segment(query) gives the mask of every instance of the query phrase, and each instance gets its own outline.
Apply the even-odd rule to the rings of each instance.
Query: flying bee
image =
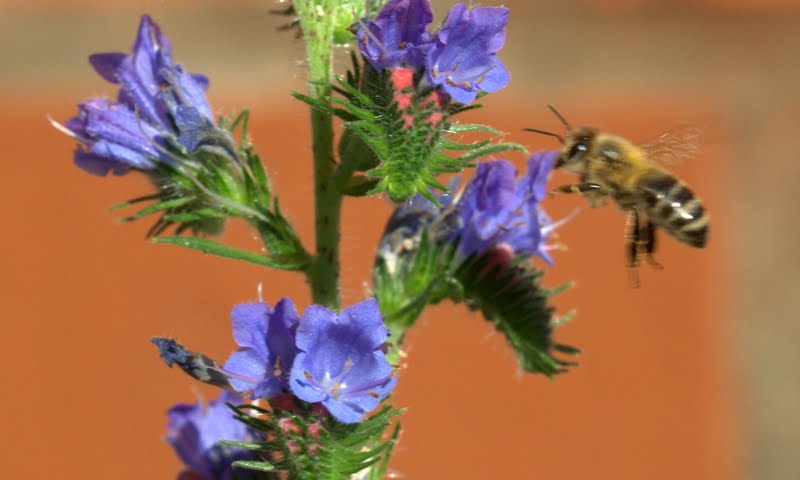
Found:
[[[673,163],[692,156],[698,149],[699,130],[691,127],[679,127],[638,145],[624,138],[587,126],[574,129],[554,107],[548,106],[566,128],[565,136],[542,130],[530,129],[525,130],[557,137],[562,145],[555,167],[578,174],[581,182],[559,187],[552,193],[581,193],[592,207],[604,205],[609,196],[627,215],[626,236],[626,259],[634,286],[638,286],[637,268],[643,259],[657,268],[661,267],[653,258],[656,242],[656,228],[660,228],[679,241],[698,248],[706,246],[709,227],[709,217],[702,203],[687,186],[663,167],[662,163]]]

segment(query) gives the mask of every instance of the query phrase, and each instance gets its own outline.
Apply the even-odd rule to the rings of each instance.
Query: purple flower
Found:
[[[78,115],[69,119],[65,126],[76,139],[82,143],[75,151],[74,160],[78,166],[91,173],[102,176],[110,171],[118,175],[126,173],[131,169],[151,170],[157,167],[153,159],[169,163],[173,162],[166,152],[165,133],[156,127],[137,118],[136,114],[125,105],[102,98],[95,98],[80,104]]]
[[[222,395],[216,400],[211,401],[205,409],[200,402],[193,404],[178,404],[166,411],[169,419],[166,441],[170,443],[186,467],[177,478],[189,480],[231,480],[235,478],[253,478],[244,470],[237,470],[237,477],[233,476],[232,462],[239,460],[256,460],[255,454],[251,451],[238,447],[219,444],[219,440],[244,441],[254,441],[253,434],[245,424],[235,419],[232,411],[224,403],[242,404],[243,400],[235,394],[223,391]]]
[[[291,300],[287,297],[279,301],[273,310],[265,303],[252,303],[237,305],[231,313],[234,339],[242,347],[233,353],[223,367],[230,378],[230,383],[237,392],[253,391],[248,396],[252,398],[272,397],[288,391],[289,372],[295,359],[297,352],[295,345],[295,333],[298,327],[299,316]]]
[[[415,68],[423,65],[426,53],[432,45],[432,36],[426,29],[433,19],[432,7],[429,0],[390,0],[382,9],[374,21],[364,20],[364,25],[360,26],[356,34],[362,55],[378,70],[404,66]]]
[[[453,6],[437,35],[434,45],[428,54],[425,63],[428,81],[435,85],[440,85],[453,99],[464,104],[472,102],[480,91],[487,92],[495,92],[506,86],[509,81],[509,73],[496,54],[504,46],[508,16],[508,9],[504,7],[476,7],[470,10],[463,2]]]
[[[121,86],[118,98],[119,102],[138,112],[142,119],[154,125],[160,125],[167,130],[172,130],[171,116],[179,105],[196,107],[204,116],[213,121],[213,116],[204,95],[208,85],[208,78],[202,75],[186,73],[181,65],[174,65],[172,57],[172,47],[170,41],[148,15],[142,15],[136,40],[131,54],[119,53],[99,53],[90,56],[90,62],[97,72],[107,81]]]
[[[103,53],[90,55],[90,63],[105,80],[120,85],[117,101],[95,98],[79,105],[79,114],[66,122],[65,129],[81,143],[74,155],[76,164],[90,173],[103,176],[108,173],[125,174],[131,169],[152,170],[156,168],[156,161],[174,164],[175,152],[182,150],[178,137],[184,128],[211,128],[214,118],[204,95],[209,82],[205,76],[186,73],[182,66],[173,64],[170,42],[148,15],[143,15],[132,53]],[[201,114],[194,117],[196,125],[176,125],[176,113],[179,108],[192,108]]]
[[[384,348],[388,334],[376,301],[371,298],[343,309],[339,313],[318,305],[309,306],[304,313],[297,331],[296,344],[300,351],[295,359],[290,376],[290,385],[293,393],[302,400],[313,403],[321,402],[335,418],[344,423],[355,423],[363,419],[366,413],[373,410],[392,390],[396,383],[394,370],[385,357]]]
[[[506,245],[516,254],[532,255],[538,254],[550,263],[549,256],[543,251],[543,240],[551,230],[552,223],[539,205],[546,194],[546,180],[558,153],[554,151],[533,153],[528,161],[528,171],[516,180],[516,168],[505,159],[479,164],[476,175],[467,186],[457,208],[461,219],[460,230],[453,235],[459,237],[459,250],[464,257],[485,252],[497,245]]]

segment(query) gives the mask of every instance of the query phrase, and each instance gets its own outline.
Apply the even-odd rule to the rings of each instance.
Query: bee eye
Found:
[[[569,161],[575,161],[582,157],[584,153],[588,150],[588,144],[581,142],[577,142],[569,149],[568,155]]]

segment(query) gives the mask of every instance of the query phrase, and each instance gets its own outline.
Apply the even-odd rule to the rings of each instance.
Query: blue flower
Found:
[[[508,16],[508,9],[504,7],[476,7],[470,10],[465,4],[460,3],[453,6],[437,35],[433,46],[425,60],[428,82],[441,86],[453,99],[464,104],[472,102],[480,92],[495,92],[506,86],[509,81],[509,73],[496,54],[504,46]]]
[[[371,298],[343,309],[339,313],[318,305],[309,306],[304,313],[297,331],[296,344],[300,351],[295,359],[290,376],[290,385],[293,393],[302,400],[313,403],[321,402],[336,419],[345,423],[356,423],[377,406],[392,390],[396,384],[393,368],[386,359],[384,349],[388,334],[376,301]]]
[[[178,404],[166,411],[169,419],[166,441],[170,443],[186,467],[178,479],[207,480],[226,480],[252,478],[245,470],[237,470],[235,478],[230,463],[240,460],[256,460],[255,454],[251,450],[219,444],[219,440],[244,441],[253,441],[254,437],[250,429],[243,423],[235,419],[232,411],[224,403],[242,404],[243,400],[238,396],[229,392],[225,392],[216,400],[210,401],[206,409],[200,402],[193,404]]]
[[[382,9],[374,21],[364,20],[362,25],[358,27],[357,36],[362,55],[378,70],[404,66],[415,68],[423,65],[426,53],[432,45],[432,36],[426,29],[433,19],[432,7],[429,0],[390,0]]]
[[[288,391],[289,372],[295,359],[297,352],[295,345],[295,333],[298,327],[299,316],[290,298],[282,298],[272,310],[266,303],[249,303],[236,306],[231,313],[234,339],[242,347],[233,353],[223,367],[230,378],[229,383],[239,392],[252,391],[250,398],[267,398],[282,394]]]
[[[179,105],[196,107],[204,116],[213,121],[213,115],[205,97],[205,92],[208,87],[208,78],[203,75],[186,73],[181,65],[175,65],[172,58],[172,47],[170,41],[148,15],[142,15],[132,54],[116,53],[101,53],[90,55],[90,62],[95,69],[105,80],[121,86],[118,101],[138,113],[142,119],[152,124],[161,126],[166,130],[172,130],[171,116]]]
[[[90,63],[105,80],[120,85],[117,101],[97,97],[79,105],[79,114],[66,122],[65,129],[81,143],[74,155],[75,164],[95,175],[124,174],[132,169],[154,170],[157,162],[174,163],[175,153],[188,147],[179,142],[178,137],[184,128],[212,128],[214,118],[205,96],[209,80],[204,76],[185,72],[182,66],[173,64],[170,42],[148,15],[143,15],[132,53],[103,53],[90,55]],[[179,108],[192,108],[201,114],[194,117],[196,125],[176,125],[176,116]]]
[[[131,169],[151,170],[157,167],[153,159],[172,164],[172,159],[166,150],[166,134],[153,125],[142,121],[125,105],[102,98],[95,98],[80,104],[78,115],[69,119],[64,126],[82,145],[75,150],[74,160],[77,165],[90,173],[102,176],[110,171],[118,175],[126,173]]]
[[[481,163],[474,178],[470,181],[457,205],[461,228],[452,235],[459,238],[459,250],[464,257],[485,252],[498,245],[504,245],[510,248],[514,254],[539,255],[550,261],[543,248],[543,240],[551,230],[552,223],[539,204],[546,194],[546,181],[557,155],[555,151],[533,153],[528,161],[528,171],[516,180],[516,169],[509,161],[501,160]]]

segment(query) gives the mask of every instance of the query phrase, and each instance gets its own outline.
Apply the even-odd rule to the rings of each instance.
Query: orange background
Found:
[[[798,231],[787,215],[796,203],[773,191],[791,192],[796,151],[789,148],[798,121],[787,112],[797,106],[797,97],[781,97],[799,68],[781,59],[798,57],[796,6],[787,0],[756,8],[754,2],[716,0],[671,7],[664,3],[637,1],[532,4],[508,0],[512,16],[505,61],[512,73],[511,85],[461,120],[488,123],[534,149],[555,147],[550,139],[520,132],[521,127],[559,128],[543,105],[555,104],[573,124],[590,123],[637,140],[652,136],[681,121],[712,118],[718,132],[698,159],[675,170],[703,199],[713,218],[710,245],[700,252],[663,237],[657,257],[666,270],[641,269],[642,289],[630,289],[623,261],[623,216],[612,207],[590,211],[578,197],[547,200],[547,209],[558,219],[580,205],[581,213],[558,232],[570,250],[555,253],[556,268],[546,270],[545,283],[552,286],[574,279],[578,286],[555,299],[560,314],[576,308],[579,315],[557,333],[559,340],[582,348],[581,366],[555,380],[520,374],[505,340],[478,316],[450,303],[429,309],[407,339],[408,354],[393,401],[408,409],[392,468],[408,478],[708,479],[779,478],[797,468],[791,455],[768,455],[792,450],[792,437],[769,417],[758,386],[796,416],[781,416],[777,422],[797,426],[795,377],[779,377],[792,353],[785,346],[797,331],[781,329],[792,308],[792,276],[797,254],[772,231]],[[288,295],[302,308],[310,299],[302,277],[145,242],[146,221],[119,226],[105,207],[140,194],[148,185],[137,177],[98,179],[71,165],[72,141],[48,126],[45,114],[62,121],[73,114],[77,101],[114,90],[95,77],[84,58],[93,51],[128,50],[141,9],[150,12],[172,38],[178,61],[212,78],[211,101],[218,113],[250,106],[254,141],[288,213],[309,248],[312,244],[311,172],[306,108],[288,98],[289,89],[303,90],[302,48],[290,35],[273,32],[282,21],[266,14],[270,2],[119,2],[119,7],[85,0],[69,11],[53,2],[1,2],[3,31],[15,42],[4,42],[0,126],[5,146],[0,181],[4,227],[0,297],[4,308],[1,359],[6,378],[1,407],[3,478],[133,479],[173,477],[180,464],[163,440],[168,406],[215,394],[161,363],[149,336],[176,336],[189,346],[223,361],[233,348],[228,314],[235,303],[254,300],[259,282],[269,303]],[[384,198],[347,199],[343,219],[343,292],[346,305],[364,298],[375,246],[391,207]],[[762,302],[783,310],[761,325],[775,337],[751,342],[754,284]],[[243,248],[260,248],[252,233],[234,223],[222,239]],[[785,276],[773,294],[756,258]],[[765,168],[748,168],[764,147],[773,149],[757,159]],[[437,2],[437,21],[445,16],[446,4]],[[758,224],[766,210],[773,218]]]

